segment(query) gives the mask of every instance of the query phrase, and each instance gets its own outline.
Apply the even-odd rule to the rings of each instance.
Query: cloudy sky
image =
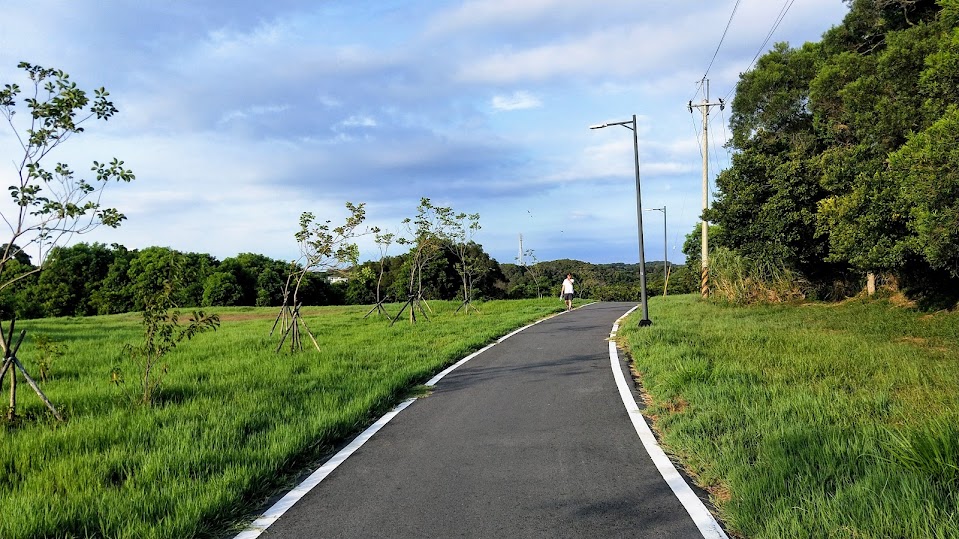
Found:
[[[638,118],[643,208],[666,208],[665,245],[663,212],[644,211],[646,259],[680,261],[683,240],[699,220],[702,184],[701,117],[687,111],[687,101],[702,102],[704,74],[710,81],[710,100],[732,98],[737,77],[778,40],[798,46],[840,23],[848,8],[842,0],[363,0],[263,1],[35,0],[3,3],[3,30],[0,34],[0,83],[28,83],[16,64],[21,61],[62,69],[83,89],[105,86],[121,112],[107,123],[91,124],[52,156],[84,172],[93,160],[123,159],[137,176],[131,184],[111,184],[102,199],[128,216],[120,229],[102,228],[72,241],[119,243],[131,249],[158,245],[225,258],[247,251],[286,261],[299,257],[294,234],[303,211],[341,222],[346,201],[367,203],[367,223],[402,234],[401,220],[414,215],[421,196],[461,212],[480,213],[482,229],[475,238],[500,262],[516,262],[519,234],[538,260],[570,258],[598,263],[638,261],[632,134],[621,126],[591,131],[590,125]],[[729,163],[724,147],[730,111],[714,108],[710,116],[710,177]],[[0,177],[7,186],[15,181],[16,146],[8,124],[0,130]],[[370,238],[360,241],[363,260],[380,256]]]

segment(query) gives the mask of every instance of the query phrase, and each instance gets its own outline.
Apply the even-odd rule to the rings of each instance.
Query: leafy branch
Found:
[[[134,174],[124,166],[124,162],[115,158],[108,162],[93,161],[91,179],[80,177],[65,163],[57,162],[51,168],[43,164],[50,154],[73,135],[84,132],[83,125],[93,119],[106,121],[118,111],[109,99],[109,93],[102,87],[93,91],[92,98],[74,83],[65,72],[22,62],[17,66],[25,71],[31,83],[26,96],[18,84],[6,84],[0,91],[0,112],[13,132],[23,157],[15,164],[17,179],[7,188],[15,207],[0,214],[10,233],[10,238],[0,255],[0,274],[8,263],[30,247],[38,253],[36,268],[0,284],[0,290],[30,274],[40,271],[50,250],[73,235],[88,232],[102,224],[115,229],[126,217],[116,209],[101,206],[103,190],[110,181],[130,182],[135,179]],[[17,109],[19,103],[29,112],[24,122],[18,122]]]

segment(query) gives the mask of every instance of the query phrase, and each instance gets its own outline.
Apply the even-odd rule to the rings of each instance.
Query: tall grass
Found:
[[[367,307],[303,308],[304,318],[323,349],[273,353],[279,339],[268,337],[277,309],[220,309],[222,325],[218,332],[202,334],[163,357],[169,368],[154,406],[134,405],[128,392],[111,384],[111,371],[119,365],[130,369],[122,355],[123,344],[142,340],[138,314],[19,322],[18,327],[62,344],[67,352],[52,365],[42,389],[69,419],[65,424],[53,421],[32,393],[20,392],[18,412],[23,416],[17,424],[0,424],[0,537],[7,539],[40,537],[176,538],[221,536],[252,516],[252,512],[280,488],[290,486],[294,476],[398,402],[416,384],[421,383],[444,366],[515,328],[563,308],[561,301],[549,299],[482,303],[479,313],[454,315],[457,302],[431,302],[433,322],[389,324],[384,317],[363,318]],[[18,354],[28,367],[39,358],[30,356],[35,348],[28,341]]]
[[[719,248],[712,253],[709,269],[713,295],[731,303],[746,304],[780,303],[805,299],[806,295],[804,288],[807,284],[799,275],[783,265],[769,260],[754,260],[724,248]]]
[[[735,535],[749,538],[818,537],[879,538],[959,538],[959,342],[959,313],[920,314],[879,302],[858,301],[826,305],[739,307],[703,302],[689,295],[653,299],[650,310],[654,325],[643,329],[624,323],[622,336],[651,401],[648,411],[664,444],[711,493],[720,515]]]

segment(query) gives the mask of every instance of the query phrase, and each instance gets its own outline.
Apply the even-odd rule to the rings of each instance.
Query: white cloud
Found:
[[[235,120],[242,120],[252,117],[278,113],[286,111],[290,108],[288,105],[254,105],[242,110],[234,110],[226,112],[221,118],[219,124],[228,123]]]
[[[493,97],[491,101],[491,105],[494,110],[501,111],[508,111],[538,108],[542,106],[541,100],[530,93],[525,91],[517,91],[510,95],[498,95]]]
[[[376,127],[377,124],[376,120],[369,116],[361,115],[353,115],[338,124],[345,127]]]

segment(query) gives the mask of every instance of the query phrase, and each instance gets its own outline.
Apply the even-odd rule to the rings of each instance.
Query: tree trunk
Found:
[[[16,389],[17,384],[16,375],[16,368],[9,368],[11,378],[10,383],[10,400],[7,417],[8,421],[14,421],[16,413]]]

